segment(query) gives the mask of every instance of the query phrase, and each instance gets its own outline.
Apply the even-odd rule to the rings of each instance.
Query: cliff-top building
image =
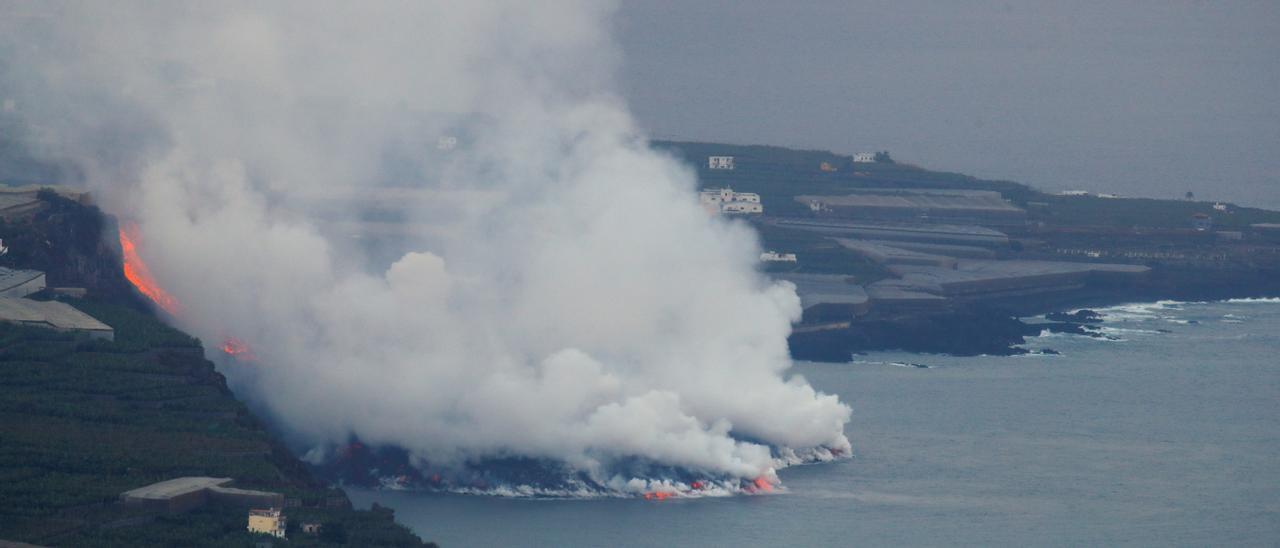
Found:
[[[734,192],[731,188],[727,188],[701,190],[699,198],[701,204],[710,214],[763,214],[763,209],[759,194],[753,193],[742,193]]]
[[[735,170],[734,158],[733,156],[708,156],[708,168],[712,170]]]

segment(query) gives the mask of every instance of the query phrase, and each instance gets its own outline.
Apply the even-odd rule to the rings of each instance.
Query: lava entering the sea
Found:
[[[181,308],[177,300],[160,287],[137,252],[137,242],[139,238],[138,226],[130,222],[121,225],[119,229],[119,236],[122,252],[123,271],[126,278],[135,288],[168,314],[175,317]]]

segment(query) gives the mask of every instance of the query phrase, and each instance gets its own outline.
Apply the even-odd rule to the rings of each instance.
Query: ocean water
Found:
[[[394,508],[400,521],[445,546],[770,546],[925,545],[1280,545],[1280,299],[1205,303],[1164,302],[1104,308],[1106,340],[1063,334],[1035,338],[1028,347],[1057,349],[1062,355],[963,358],[901,353],[866,354],[847,364],[799,363],[796,370],[822,391],[836,393],[855,410],[847,431],[855,450],[854,458],[833,463],[794,467],[780,473],[787,491],[768,495],[652,501],[626,499],[534,500],[386,491],[351,491],[359,507],[375,502]]]

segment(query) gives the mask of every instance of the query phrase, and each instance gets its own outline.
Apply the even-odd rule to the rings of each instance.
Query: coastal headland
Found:
[[[1215,201],[1141,198],[1080,191],[1045,192],[1016,182],[987,180],[895,162],[887,152],[845,155],[822,151],[693,142],[658,142],[697,171],[704,192],[729,188],[762,204],[759,213],[719,212],[743,220],[758,229],[764,250],[761,267],[770,277],[794,283],[805,310],[789,341],[795,359],[846,362],[853,353],[889,349],[962,355],[1023,353],[1024,338],[1048,328],[1065,329],[1069,326],[1025,322],[1019,318],[1073,308],[1162,299],[1203,300],[1280,295],[1280,212]]]

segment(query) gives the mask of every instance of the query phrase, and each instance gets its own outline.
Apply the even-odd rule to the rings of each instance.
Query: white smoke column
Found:
[[[535,2],[380,2],[190,3],[115,2],[0,6],[51,10],[32,31],[8,30],[40,46],[11,52],[26,115],[50,132],[49,139],[82,161],[106,208],[139,223],[144,241],[141,251],[160,283],[183,303],[181,322],[208,342],[233,334],[251,343],[261,365],[230,370],[294,437],[318,448],[343,443],[354,434],[368,443],[400,446],[436,467],[514,455],[561,462],[621,491],[646,487],[609,469],[618,459],[635,459],[724,478],[770,478],[785,460],[848,455],[848,407],[788,373],[786,337],[801,308],[790,285],[771,285],[753,270],[758,247],[749,227],[709,217],[696,204],[694,175],[678,163],[648,149],[609,86],[616,56],[608,35],[612,4],[585,0]],[[428,198],[403,203],[429,237],[383,272],[369,272],[357,241],[331,229],[333,202],[314,197],[349,196],[394,185]],[[452,131],[467,135],[453,152],[435,151],[436,138]]]

